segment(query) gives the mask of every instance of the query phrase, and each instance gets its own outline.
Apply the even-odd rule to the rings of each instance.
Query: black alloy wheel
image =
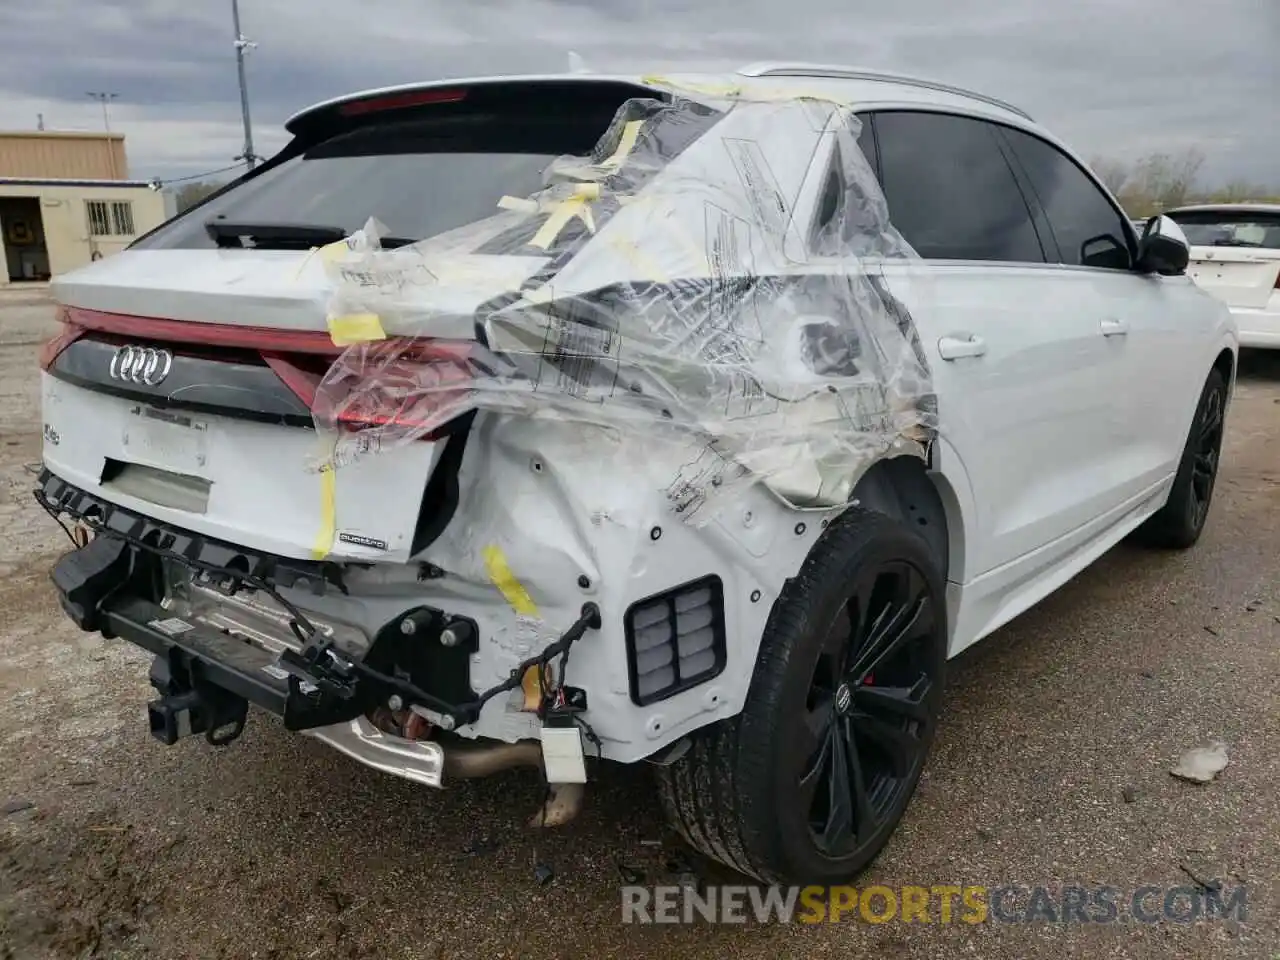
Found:
[[[1220,467],[1222,446],[1225,438],[1225,415],[1227,407],[1227,382],[1222,372],[1215,367],[1206,379],[1184,446],[1178,469],[1166,503],[1133,533],[1132,540],[1157,548],[1187,549],[1197,542],[1205,526]]]
[[[948,638],[944,572],[927,542],[910,527],[886,515],[855,506],[838,517],[814,544],[801,570],[786,582],[764,629],[747,698],[740,714],[697,731],[677,760],[657,767],[660,795],[669,820],[687,842],[707,856],[760,881],[789,885],[850,883],[885,846],[909,804],[922,774],[941,711]]]
[[[1197,425],[1192,457],[1190,497],[1191,519],[1192,525],[1198,528],[1203,526],[1210,504],[1216,480],[1225,424],[1225,398],[1223,389],[1215,389],[1206,393]]]
[[[807,761],[797,784],[799,801],[807,814],[813,841],[824,856],[840,859],[857,856],[860,847],[873,843],[893,812],[913,788],[927,754],[934,713],[930,647],[934,630],[937,598],[930,597],[926,578],[908,561],[890,561],[860,572],[851,596],[828,631],[815,670],[806,707],[805,724]]]

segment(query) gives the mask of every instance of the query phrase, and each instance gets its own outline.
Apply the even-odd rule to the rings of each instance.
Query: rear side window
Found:
[[[922,257],[930,259],[1045,262],[1045,257],[1032,222],[1031,213],[1001,148],[991,123],[944,113],[904,112],[876,112],[874,121],[883,187],[892,224]]]
[[[523,197],[542,189],[545,169],[557,156],[589,156],[624,102],[644,92],[633,89],[599,92],[514,95],[471,109],[474,96],[462,104],[395,111],[361,118],[354,124],[339,120],[323,131],[308,130],[305,149],[186,213],[135,245],[156,248],[211,248],[217,245],[204,228],[214,218],[235,224],[287,224],[333,228],[349,233],[364,226],[371,215],[386,226],[386,236],[411,241],[425,239],[496,214],[503,195]]]
[[[1044,212],[1059,249],[1060,263],[1104,268],[1129,269],[1132,261],[1125,219],[1099,188],[1072,159],[1044,140],[1016,129],[1005,127],[1002,132],[1023,169]]]
[[[1167,215],[1183,229],[1189,243],[1196,246],[1217,246],[1280,250],[1280,208],[1275,213],[1246,210],[1175,211]]]

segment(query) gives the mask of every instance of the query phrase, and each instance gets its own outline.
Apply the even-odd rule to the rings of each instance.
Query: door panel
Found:
[[[1133,348],[1125,335],[1105,335],[1103,321],[1125,319],[1108,314],[1089,277],[1047,263],[1046,249],[1058,254],[1053,237],[1044,242],[1036,227],[1033,206],[1016,174],[997,125],[967,117],[918,111],[876,112],[874,121],[884,189],[893,224],[926,262],[885,265],[886,281],[910,311],[929,360],[938,397],[939,429],[963,460],[976,500],[975,530],[966,530],[968,580],[1042,549],[1035,562],[1049,568],[1056,562],[1055,543],[1065,552],[1068,535],[1119,505],[1143,468],[1133,446],[1132,418],[1115,398],[1124,392]]]
[[[1124,417],[1124,446],[1117,451],[1116,478],[1124,495],[1135,494],[1175,470],[1186,435],[1188,414],[1176,400],[1189,394],[1187,386],[1203,378],[1199,346],[1207,333],[1203,321],[1188,313],[1178,289],[1188,284],[1187,278],[1161,278],[1132,271],[1136,250],[1127,218],[1083,167],[1058,147],[1024,131],[1003,127],[1001,132],[1029,194],[1042,211],[1055,239],[1056,258],[1064,267],[1058,287],[1068,298],[1072,309],[1097,317],[1113,343],[1112,357],[1124,365],[1124,390],[1111,396],[1111,402]]]
[[[1062,538],[1120,503],[1141,469],[1138,450],[1129,443],[1131,418],[1115,396],[1124,390],[1126,345],[1102,335],[1097,319],[1077,307],[1069,279],[1047,266],[933,264],[884,267],[889,289],[907,305],[926,352],[938,398],[939,429],[962,458],[976,499],[976,529],[966,531],[968,577],[978,576]]]

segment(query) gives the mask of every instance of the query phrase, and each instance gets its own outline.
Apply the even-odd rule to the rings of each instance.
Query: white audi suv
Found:
[[[576,812],[596,762],[652,763],[669,819],[693,847],[749,875],[776,882],[834,882],[852,877],[880,851],[909,804],[938,724],[946,661],[1045,597],[1127,535],[1167,549],[1194,545],[1209,511],[1236,366],[1237,331],[1227,307],[1187,277],[1187,239],[1168,217],[1151,220],[1142,236],[1079,156],[1015,106],[941,83],[834,66],[763,64],[725,75],[491,77],[419,84],[347,95],[297,113],[281,152],[119,253],[54,281],[63,329],[42,353],[44,468],[35,496],[74,540],[51,574],[65,610],[78,626],[153,652],[150,731],[166,744],[192,734],[223,745],[241,733],[252,706],[372,767],[434,787],[524,764],[541,772],[551,794],[534,823],[561,824]]]

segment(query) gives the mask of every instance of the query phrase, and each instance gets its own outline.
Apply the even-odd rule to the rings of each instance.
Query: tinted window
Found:
[[[1167,215],[1181,227],[1190,244],[1198,246],[1226,246],[1280,250],[1280,210],[1273,214],[1257,211],[1208,210],[1176,212]]]
[[[857,144],[873,171],[877,169],[877,156],[871,115],[866,113],[860,113],[855,116],[861,126]]]
[[[363,227],[370,215],[380,220],[391,236],[420,239],[493,215],[503,194],[525,196],[540,188],[542,172],[559,151],[533,152],[518,142],[505,147],[468,136],[414,138],[409,130],[383,127],[328,140],[217,197],[153,237],[148,245],[182,247],[214,247],[203,225],[214,216],[245,223],[302,223],[337,227],[349,232]]]
[[[214,247],[202,225],[207,218],[224,216],[228,221],[254,223],[297,222],[337,227],[349,233],[363,226],[371,215],[385,225],[388,235],[413,240],[425,238],[493,215],[503,194],[525,196],[541,187],[541,174],[553,157],[548,155],[504,154],[462,152],[412,155],[331,157],[326,159],[294,158],[234,192],[205,206],[182,234],[171,237],[171,246]]]
[[[388,236],[418,241],[495,215],[503,195],[525,197],[541,189],[547,166],[560,155],[591,156],[622,103],[628,102],[628,120],[660,116],[662,108],[649,99],[625,99],[630,92],[577,84],[579,91],[520,92],[483,102],[483,90],[453,109],[449,105],[363,118],[356,126],[339,121],[320,126],[304,151],[237,184],[144,240],[138,246],[175,247],[214,247],[203,225],[215,217],[234,224],[301,224],[337,228],[349,233],[362,227],[371,215],[384,225]],[[668,123],[651,124],[646,134],[660,141],[664,157],[677,154],[715,122],[719,113],[688,109]]]
[[[1103,193],[1078,165],[1055,147],[1036,137],[1011,128],[1003,128],[1003,132],[1023,169],[1044,211],[1059,248],[1060,261],[1067,264],[1127,269],[1131,261],[1124,219]]]
[[[917,112],[887,112],[874,115],[883,186],[892,224],[923,258],[1044,262],[1044,256],[1028,208],[990,123],[957,116]]]

